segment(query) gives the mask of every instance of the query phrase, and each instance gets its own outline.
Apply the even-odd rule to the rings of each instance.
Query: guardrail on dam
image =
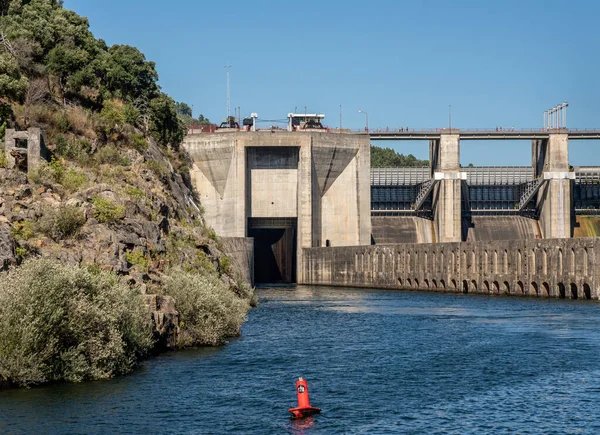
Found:
[[[475,242],[404,244],[318,248],[307,248],[303,249],[302,283],[314,285],[347,286],[392,289],[407,289],[486,294],[500,294],[579,299],[600,299],[600,257],[595,254],[600,248],[600,238],[572,239],[518,240]]]

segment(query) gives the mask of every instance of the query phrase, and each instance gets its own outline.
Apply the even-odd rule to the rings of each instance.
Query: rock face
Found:
[[[45,256],[69,264],[114,272],[145,294],[147,306],[154,323],[154,331],[158,350],[176,348],[179,334],[179,314],[171,297],[154,294],[161,286],[164,272],[171,266],[195,266],[199,258],[226,283],[235,291],[239,290],[237,281],[233,278],[239,272],[220,270],[221,245],[217,241],[207,237],[195,194],[188,187],[163,150],[149,139],[147,149],[143,154],[133,149],[122,149],[123,153],[131,163],[127,166],[105,164],[93,169],[73,165],[75,169],[85,174],[87,184],[74,192],[67,190],[61,183],[46,180],[35,184],[29,181],[26,174],[18,169],[0,169],[0,270],[16,265],[29,256]],[[63,237],[66,228],[77,221],[78,228],[73,233]],[[73,163],[64,162],[67,167]]]
[[[177,340],[179,333],[179,314],[175,307],[175,302],[173,298],[169,296],[150,295],[146,295],[146,304],[151,314],[154,326],[154,335],[156,342],[155,350],[160,352],[169,349],[177,348]]]

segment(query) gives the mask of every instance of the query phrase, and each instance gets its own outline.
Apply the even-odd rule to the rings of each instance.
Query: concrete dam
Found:
[[[223,131],[187,135],[184,146],[194,161],[192,177],[205,209],[205,220],[221,237],[254,239],[255,282],[286,282],[414,288],[416,282],[421,289],[503,292],[548,296],[598,298],[597,280],[591,276],[595,266],[595,236],[600,232],[600,221],[596,216],[600,206],[600,171],[596,168],[573,168],[568,165],[569,130],[558,129],[531,136],[532,165],[525,167],[460,167],[460,131],[442,131],[429,138],[430,168],[370,168],[370,135],[316,131]],[[585,238],[586,276],[576,283],[572,275],[554,279],[552,263],[572,252],[576,257]],[[464,257],[470,250],[470,257],[450,263],[449,252],[441,255],[447,262],[444,277],[430,273],[432,259],[451,246],[455,257]],[[537,253],[536,262],[544,256],[547,266],[523,267],[532,249]],[[384,273],[393,265],[396,273],[389,282],[377,278],[382,263]],[[349,261],[341,252],[357,251],[362,253],[362,261]],[[375,263],[383,248],[396,253],[386,261]],[[406,275],[397,267],[407,259],[413,262]],[[492,274],[498,264],[506,265],[505,273]],[[524,243],[519,258],[514,249]],[[577,290],[561,291],[571,285]],[[452,276],[452,264],[458,272]],[[416,258],[415,247],[421,252]]]
[[[192,177],[204,207],[206,223],[213,227],[220,237],[254,238],[255,282],[296,282],[303,263],[303,249],[320,246],[370,245],[371,241],[370,198],[369,172],[370,168],[370,145],[368,137],[359,135],[338,135],[317,131],[312,132],[262,131],[253,132],[237,131],[225,131],[212,134],[187,135],[184,145],[194,162]]]

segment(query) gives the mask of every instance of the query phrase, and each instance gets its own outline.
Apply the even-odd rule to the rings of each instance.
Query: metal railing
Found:
[[[412,210],[419,210],[425,201],[425,200],[433,189],[437,181],[438,180],[430,179],[425,182],[421,184],[415,202],[412,206]]]
[[[520,199],[518,206],[519,211],[523,210],[540,188],[545,180],[540,177],[528,183],[524,193]]]

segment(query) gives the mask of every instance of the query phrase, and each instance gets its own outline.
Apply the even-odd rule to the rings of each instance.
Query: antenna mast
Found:
[[[226,101],[227,109],[227,115],[226,122],[229,123],[230,113],[230,68],[233,66],[228,64],[230,63],[228,61],[224,68],[226,69],[227,87]]]

